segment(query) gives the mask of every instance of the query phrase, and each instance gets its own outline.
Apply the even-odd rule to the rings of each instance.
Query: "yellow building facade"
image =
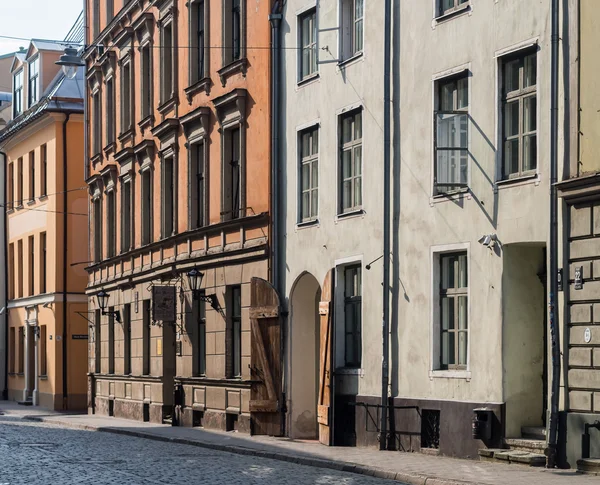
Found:
[[[68,80],[55,63],[65,47],[60,44],[32,40],[26,53],[16,54],[11,67],[14,102],[12,119],[0,133],[0,149],[5,155],[7,230],[7,256],[8,370],[8,399],[56,410],[85,408],[87,403],[86,365],[87,361],[87,301],[84,293],[87,277],[84,269],[87,258],[87,197],[84,179],[83,146],[83,74]]]

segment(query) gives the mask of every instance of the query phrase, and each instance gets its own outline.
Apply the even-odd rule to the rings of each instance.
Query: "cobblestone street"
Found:
[[[138,485],[149,484],[305,484],[381,485],[398,483],[380,479],[249,456],[238,455],[185,445],[111,434],[69,429],[43,423],[28,422],[15,417],[0,416],[0,485],[35,484],[120,484]]]

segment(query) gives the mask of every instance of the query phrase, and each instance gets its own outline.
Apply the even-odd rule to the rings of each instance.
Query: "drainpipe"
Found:
[[[67,163],[68,158],[67,153],[67,127],[70,117],[70,113],[66,113],[66,117],[62,126],[63,152],[63,281],[63,293],[62,350],[63,361],[62,366],[63,392],[63,409],[68,410],[67,357],[67,301],[68,292],[67,287],[67,253],[68,255],[67,240],[68,230],[67,225],[68,221],[67,206],[68,202],[67,185],[68,180]]]
[[[281,434],[285,436],[286,403],[285,390],[286,380],[284,348],[285,348],[285,321],[288,312],[284,310],[285,306],[285,291],[282,273],[282,226],[280,216],[281,197],[280,186],[281,171],[280,164],[280,129],[279,122],[281,118],[280,111],[280,84],[281,78],[280,27],[283,16],[280,2],[276,0],[269,18],[271,25],[271,198],[272,227],[271,238],[272,272],[273,285],[280,299],[282,317],[280,337],[280,361],[282,372],[282,392],[280,409],[281,415]]]
[[[550,205],[549,268],[550,286],[549,299],[549,317],[551,341],[552,371],[550,406],[550,415],[547,460],[547,467],[552,468],[556,467],[557,449],[557,442],[558,414],[560,390],[560,371],[561,365],[560,361],[558,308],[558,283],[557,279],[558,269],[558,202],[556,185],[558,172],[558,83],[559,39],[559,0],[551,0],[551,90],[550,177]]]
[[[391,148],[390,130],[391,98],[391,0],[385,0],[384,9],[384,83],[383,90],[384,112],[383,175],[383,197],[384,201],[383,214],[383,304],[382,339],[383,343],[382,354],[381,408],[380,441],[380,450],[388,449],[387,428],[389,411],[388,407],[389,399],[389,382],[390,308],[390,205],[390,188],[391,176],[390,172]]]
[[[5,333],[5,359],[4,380],[5,378],[4,388],[2,392],[2,400],[8,400],[8,374],[9,360],[8,356],[9,352],[8,306],[8,289],[9,285],[8,258],[8,245],[7,218],[8,220],[7,212],[8,208],[7,207],[8,202],[7,197],[7,154],[1,150],[0,153],[3,157],[4,174],[3,177],[4,181],[3,194],[4,194],[3,201],[4,206],[3,215],[3,219],[2,236],[4,244],[4,249],[3,254],[5,271],[4,272],[5,287],[4,290],[4,301],[5,309],[3,314]]]

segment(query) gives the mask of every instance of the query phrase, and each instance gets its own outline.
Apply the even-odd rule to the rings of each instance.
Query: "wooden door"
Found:
[[[333,391],[332,384],[333,354],[332,350],[333,342],[333,304],[334,270],[332,269],[327,274],[324,281],[322,289],[322,297],[319,306],[320,330],[320,373],[318,406],[319,441],[325,445],[331,446],[333,442]]]
[[[250,323],[251,327],[251,362],[250,367],[252,383],[251,387],[250,408],[252,423],[252,433],[258,435],[281,436],[282,430],[281,373],[281,330],[279,304],[279,298],[276,291],[270,283],[260,278],[253,277],[251,281]]]

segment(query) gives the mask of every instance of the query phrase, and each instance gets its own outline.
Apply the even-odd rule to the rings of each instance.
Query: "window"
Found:
[[[23,163],[23,159],[22,157],[18,159],[17,164],[17,206],[23,206],[24,190],[24,182]]]
[[[15,373],[15,350],[16,346],[15,333],[15,327],[10,327],[9,334],[9,346],[8,350],[9,352],[9,367],[8,371],[10,375]]]
[[[40,293],[46,293],[47,291],[47,241],[46,232],[42,232],[40,235],[40,269],[39,274],[40,282],[39,280],[40,288]]]
[[[340,213],[347,213],[361,208],[362,204],[362,112],[358,110],[345,115],[341,116],[341,142],[340,165],[340,205],[339,209]]]
[[[227,309],[229,324],[229,337],[228,341],[229,359],[229,370],[228,375],[231,377],[241,377],[241,286],[236,285],[228,287],[228,294]]]
[[[141,207],[142,219],[142,244],[144,245],[152,242],[152,204],[153,200],[152,187],[152,173],[151,169],[144,170],[141,175],[142,203]]]
[[[434,194],[443,194],[462,189],[468,187],[468,78],[466,75],[437,81],[437,103],[438,109],[435,114],[435,136],[434,147],[435,151],[434,174]]]
[[[191,200],[191,214],[192,228],[199,228],[205,225],[206,178],[205,173],[206,168],[205,151],[205,143],[202,142],[191,145],[191,178],[190,182],[192,195]]]
[[[23,111],[23,68],[13,76],[13,117],[15,118],[20,115]]]
[[[114,15],[114,1],[112,0],[107,0],[106,2],[107,20],[107,24],[113,19]]]
[[[205,0],[197,0],[191,3],[190,20],[190,34],[191,48],[189,53],[190,57],[190,85],[208,77],[208,44],[206,19],[208,18],[207,11],[208,2]]]
[[[223,36],[223,64],[224,66],[238,60],[242,59],[245,55],[244,50],[243,34],[242,27],[243,29],[244,6],[242,0],[224,0],[223,5],[223,17],[224,21]]]
[[[345,367],[354,368],[360,368],[362,351],[361,344],[361,318],[362,308],[361,285],[361,265],[353,265],[344,268],[344,306],[345,338]]]
[[[93,122],[92,129],[92,156],[99,154],[101,150],[101,118],[100,99],[100,95],[99,91],[95,91],[92,95],[92,118]]]
[[[527,175],[535,171],[537,166],[537,108],[536,85],[537,80],[536,53],[522,53],[517,56],[504,59],[502,65],[502,88],[503,138],[503,178]]]
[[[102,260],[102,201],[100,197],[96,197],[93,202],[94,231],[94,259],[96,263]]]
[[[132,116],[131,109],[132,105],[131,86],[131,61],[123,62],[122,68],[121,95],[121,133],[124,133],[128,131],[132,128]]]
[[[108,374],[114,374],[115,356],[115,335],[114,328],[115,326],[113,313],[114,311],[114,307],[109,307],[108,312],[109,312],[108,319]]]
[[[35,180],[36,176],[35,163],[35,151],[31,151],[29,154],[29,199],[32,203],[35,199]]]
[[[94,367],[95,373],[101,373],[101,349],[102,345],[101,340],[101,314],[100,310],[95,310],[94,317],[94,341],[95,361],[95,365]]]
[[[23,249],[23,241],[22,239],[17,242],[17,260],[18,276],[17,274],[18,280],[18,298],[22,298],[24,296],[23,289],[24,272],[23,265],[23,256],[24,258]]]
[[[153,102],[152,101],[152,79],[153,75],[152,70],[152,53],[150,44],[145,44],[141,49],[141,67],[140,65],[141,73],[141,118],[142,120],[152,115]]]
[[[42,324],[39,328],[39,342],[40,376],[47,376],[47,326]]]
[[[242,207],[241,200],[242,191],[240,149],[240,129],[237,127],[225,131],[224,136],[225,149],[224,150],[225,159],[223,168],[224,172],[224,200],[223,215],[225,220],[235,219],[241,216]]]
[[[131,223],[132,219],[132,180],[125,180],[122,185],[122,199],[121,222],[121,252],[128,252],[132,247],[132,232],[133,228]]]
[[[124,375],[131,374],[131,304],[125,304],[123,308],[123,337],[124,341],[123,348],[123,354],[124,360],[123,371]]]
[[[40,150],[40,166],[41,170],[40,179],[40,196],[46,196],[47,194],[47,148],[46,144],[42,144]]]
[[[469,0],[438,0],[438,10],[437,15],[442,16],[453,12],[459,9],[463,4],[468,4]]]
[[[110,258],[116,256],[116,217],[115,194],[114,190],[107,191],[107,216],[106,220],[107,230],[107,257]]]
[[[300,16],[299,21],[300,26],[299,31],[300,35],[301,59],[300,80],[302,80],[317,72],[317,34],[316,13],[316,9],[313,9]]]
[[[34,273],[35,255],[34,240],[34,236],[29,236],[28,239],[28,295],[33,296],[35,291],[34,290]]]
[[[440,255],[440,279],[439,298],[441,323],[440,328],[440,369],[459,369],[463,370],[467,369],[468,335],[468,288],[467,255],[466,251],[458,253],[448,253]]]
[[[106,146],[110,145],[115,142],[115,106],[114,81],[112,77],[106,81]]]
[[[31,107],[38,102],[39,98],[39,57],[37,57],[29,63],[28,70],[29,79],[28,90],[28,106]]]
[[[7,209],[13,209],[15,204],[14,195],[14,161],[8,164],[7,199],[8,205]]]
[[[342,22],[341,37],[341,46],[342,60],[347,60],[358,54],[363,50],[364,14],[364,0],[341,0],[341,18]]]
[[[16,263],[15,256],[14,243],[9,243],[9,253],[8,257],[9,259],[8,263],[9,277],[9,285],[8,289],[9,293],[8,298],[12,300],[15,298],[15,267]]]
[[[300,133],[300,189],[301,193],[300,212],[300,221],[303,222],[316,219],[318,212],[318,131],[318,127],[312,127]]]
[[[93,26],[92,34],[93,40],[99,35],[100,31],[100,0],[93,0],[93,10],[92,14],[93,18],[92,28]]]
[[[142,338],[143,342],[143,375],[150,375],[150,353],[151,347],[150,343],[151,339],[150,337],[151,321],[151,309],[150,300],[143,300],[143,318],[142,322],[143,328]]]
[[[18,373],[23,375],[24,371],[24,363],[25,333],[25,329],[22,325],[19,328],[19,335],[18,348],[19,352],[18,359]]]
[[[193,304],[193,309],[192,314],[194,318],[193,325],[197,324],[196,341],[195,350],[196,348],[196,355],[195,364],[196,368],[195,375],[202,376],[206,374],[206,311],[205,302],[198,299],[194,299]],[[200,294],[204,297],[204,290]]]
[[[175,180],[175,163],[173,158],[163,158],[163,174],[162,207],[163,211],[162,224],[162,237],[165,238],[174,234],[176,229],[176,219]]]
[[[173,24],[170,22],[162,26],[161,33],[161,44],[162,48],[160,49],[161,61],[161,104],[163,104],[174,97],[173,66],[173,49],[174,45],[173,40]]]

